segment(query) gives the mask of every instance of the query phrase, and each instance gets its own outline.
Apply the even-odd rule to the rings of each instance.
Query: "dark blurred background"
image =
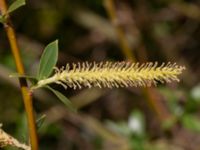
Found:
[[[64,89],[59,86],[52,85],[68,97],[72,102],[79,109],[78,113],[71,112],[50,93],[44,90],[38,90],[34,95],[34,107],[38,118],[46,114],[44,122],[38,130],[40,146],[40,150],[170,150],[195,150],[200,149],[200,61],[200,0],[100,0],[27,0],[27,4],[12,14],[11,16],[17,35],[23,59],[27,74],[35,76],[39,60],[45,46],[56,39],[59,39],[59,60],[57,64],[58,67],[67,63],[87,61],[120,61],[124,60],[141,62],[156,61],[160,63],[169,61],[174,62],[187,68],[180,77],[181,82],[161,85],[147,89],[147,88],[137,88],[101,89],[95,88],[78,90]],[[15,66],[6,35],[2,25],[0,25],[0,123],[3,123],[3,129],[21,141],[27,142],[27,129],[25,113],[19,86],[17,80],[8,76],[16,71]],[[6,150],[12,150],[9,146]]]

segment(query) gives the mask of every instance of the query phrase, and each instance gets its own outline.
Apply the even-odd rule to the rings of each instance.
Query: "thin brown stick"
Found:
[[[117,22],[118,18],[116,12],[115,5],[115,1],[113,0],[104,0],[104,2],[105,8],[110,19],[114,26],[115,26],[119,41],[120,46],[124,55],[126,58],[127,59],[133,62],[137,61],[134,55],[131,50],[130,46],[124,32]],[[146,98],[146,100],[149,106],[156,115],[160,122],[161,123],[162,123],[171,117],[171,115],[158,97],[157,98],[158,92],[157,93],[156,89],[151,88],[144,88],[142,89],[142,93]]]
[[[22,95],[24,103],[27,116],[29,132],[31,146],[32,150],[38,150],[38,145],[37,134],[36,129],[35,120],[32,103],[32,94],[28,88],[27,82],[26,79],[19,79]],[[17,70],[19,74],[24,75],[24,67],[21,59],[20,52],[16,37],[15,32],[12,26],[11,25],[11,21],[8,14],[5,13],[7,12],[7,6],[5,0],[0,0],[0,11],[2,15],[6,14],[6,23],[5,21],[4,26],[10,45],[15,62]]]
[[[126,58],[127,59],[131,61],[135,62],[135,58],[133,54],[129,44],[127,40],[126,41],[126,37],[125,34],[123,30],[120,26],[118,22],[118,17],[117,17],[115,9],[113,0],[104,0],[104,4],[110,19],[115,28],[116,32],[118,36],[119,42],[120,42],[119,45],[121,48]]]

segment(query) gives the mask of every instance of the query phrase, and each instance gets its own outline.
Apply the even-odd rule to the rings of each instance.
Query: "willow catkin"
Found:
[[[99,88],[108,87],[108,88],[119,87],[148,86],[155,85],[159,82],[164,83],[164,82],[179,81],[178,77],[182,72],[186,68],[183,66],[179,66],[175,63],[166,63],[168,64],[163,63],[159,66],[157,62],[154,63],[150,62],[141,64],[137,63],[125,62],[102,62],[98,63],[94,62],[92,63],[84,62],[82,63],[73,64],[72,68],[69,64],[68,64],[60,69],[56,68],[55,74],[52,77],[39,81],[36,86],[33,87],[33,89],[37,88],[42,87],[51,83],[56,83],[61,85],[65,88],[69,87],[75,89],[85,87],[101,87]]]
[[[11,136],[1,129],[1,125],[0,128],[0,149],[7,146],[11,146],[23,149],[24,150],[30,150],[32,149],[28,146],[24,144],[19,142],[18,140]]]

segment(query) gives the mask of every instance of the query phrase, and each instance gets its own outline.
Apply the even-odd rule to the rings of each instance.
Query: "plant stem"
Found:
[[[118,37],[120,46],[124,55],[126,58],[127,59],[133,62],[137,61],[133,53],[132,52],[130,45],[127,40],[124,32],[122,28],[119,26],[118,19],[115,7],[115,0],[104,0],[104,5],[108,15],[112,23],[115,27]],[[142,89],[142,93],[146,98],[147,102],[149,106],[156,115],[160,122],[161,123],[162,123],[167,119],[171,117],[171,115],[164,105],[159,97],[157,97],[158,93],[159,92],[155,89],[151,88],[144,88]]]
[[[21,90],[22,95],[24,103],[27,116],[28,126],[30,139],[31,147],[32,150],[38,150],[38,142],[36,128],[35,120],[32,103],[32,94],[29,89],[27,83],[26,79],[21,79],[23,78],[19,79]],[[20,75],[24,75],[24,67],[21,59],[20,52],[16,37],[15,32],[12,26],[11,25],[11,21],[8,14],[6,14],[7,12],[7,8],[6,1],[4,0],[0,0],[0,11],[2,15],[7,15],[6,18],[6,22],[4,23],[4,27],[9,41],[12,52],[15,62],[17,70],[17,71]]]
[[[127,40],[126,41],[126,36],[123,30],[120,26],[119,21],[118,23],[118,18],[116,14],[116,10],[115,9],[113,0],[104,0],[104,4],[107,12],[111,21],[115,28],[118,38],[119,42],[119,46],[120,46],[126,58],[127,59],[131,61],[135,62],[135,58],[133,53]]]

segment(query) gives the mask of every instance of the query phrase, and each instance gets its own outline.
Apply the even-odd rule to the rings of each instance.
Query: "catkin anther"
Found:
[[[65,88],[71,87],[75,89],[85,87],[99,87],[101,88],[106,87],[110,88],[117,87],[131,87],[144,86],[144,87],[148,86],[155,85],[159,82],[164,83],[164,82],[179,81],[178,77],[182,72],[186,68],[182,66],[179,66],[175,63],[166,63],[168,64],[163,63],[159,66],[157,62],[154,63],[150,62],[141,64],[137,63],[125,62],[102,62],[98,63],[94,62],[92,63],[84,62],[82,63],[72,64],[72,68],[68,63],[65,68],[56,69],[55,73],[52,77],[39,81],[38,83],[34,88],[42,87],[48,84],[52,83],[56,83],[61,85]]]

